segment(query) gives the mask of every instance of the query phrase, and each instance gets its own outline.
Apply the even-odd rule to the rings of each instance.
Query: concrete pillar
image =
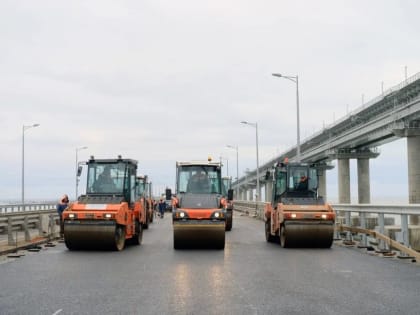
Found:
[[[408,166],[408,179],[409,199],[409,203],[420,203],[420,162],[419,164],[420,156],[420,136],[411,136],[407,138],[407,144]],[[415,225],[419,225],[419,216],[410,216],[410,224]]]
[[[369,162],[369,158],[358,158],[357,161],[358,186],[358,203],[361,204],[369,204],[370,202],[370,177]]]
[[[318,195],[323,197],[325,202],[326,200],[327,202],[327,198],[326,181],[326,170],[325,168],[323,169],[318,170]]]
[[[406,137],[407,141],[407,151],[408,171],[408,175],[409,203],[420,203],[420,165],[419,161],[420,155],[420,121],[413,121],[409,123],[408,128],[394,129],[393,132],[396,136],[401,137]],[[419,225],[419,216],[410,216],[410,224],[415,225]]]
[[[350,183],[350,166],[349,159],[347,158],[341,158],[339,159],[338,160],[338,189],[339,189],[338,193],[339,203],[344,204],[350,204],[351,202]]]
[[[272,201],[272,197],[273,183],[270,179],[269,181],[265,182],[265,200],[266,202],[270,202]]]

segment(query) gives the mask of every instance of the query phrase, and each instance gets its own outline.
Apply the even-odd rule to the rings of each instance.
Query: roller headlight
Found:
[[[212,213],[211,218],[212,219],[217,219],[217,220],[225,218],[224,217],[224,212],[222,211],[216,211]]]
[[[327,214],[322,214],[321,217],[323,219],[327,219],[328,215],[327,217]]]
[[[104,215],[104,217],[108,219],[112,218],[112,214],[107,213],[107,214]]]
[[[77,216],[73,213],[71,213],[67,216],[71,219],[75,219],[76,217]]]
[[[186,219],[188,218],[188,214],[186,212],[179,210],[177,210],[173,212],[173,218],[176,219]]]

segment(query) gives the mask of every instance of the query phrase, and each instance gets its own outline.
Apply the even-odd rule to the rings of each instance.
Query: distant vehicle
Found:
[[[86,194],[79,197],[77,202],[73,203],[63,212],[64,230],[64,241],[68,249],[95,248],[111,249],[121,251],[125,246],[126,240],[136,245],[141,245],[146,215],[144,206],[136,196],[136,181],[137,161],[130,159],[122,159],[119,155],[118,159],[97,159],[93,157],[86,163],[88,167]]]

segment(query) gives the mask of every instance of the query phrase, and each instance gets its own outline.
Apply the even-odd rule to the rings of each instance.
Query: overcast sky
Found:
[[[362,105],[362,95],[366,102],[380,94],[382,82],[385,90],[404,80],[406,68],[409,77],[420,71],[420,1],[326,1],[198,0],[76,1],[30,1],[2,0],[0,4],[0,127],[1,159],[0,200],[19,200],[21,193],[22,126],[40,123],[39,127],[25,130],[25,199],[55,199],[66,192],[74,199],[75,183],[75,152],[77,147],[88,146],[86,150],[79,151],[79,160],[86,160],[91,154],[100,159],[121,156],[139,160],[139,173],[148,174],[158,193],[166,186],[175,186],[175,161],[224,157],[229,159],[229,175],[236,176],[236,151],[226,148],[226,144],[239,145],[239,175],[243,176],[245,168],[255,169],[255,129],[239,123],[244,120],[258,123],[260,165],[294,145],[296,141],[295,83],[271,76],[273,72],[299,76],[301,120],[301,137],[305,138]],[[386,195],[407,201],[407,175],[406,140],[402,139],[381,148],[382,155],[371,161],[372,199],[376,202]],[[328,173],[328,196],[333,200],[338,195],[336,169]],[[356,180],[355,165],[352,161],[352,181]],[[352,185],[353,197],[357,197],[357,186]]]

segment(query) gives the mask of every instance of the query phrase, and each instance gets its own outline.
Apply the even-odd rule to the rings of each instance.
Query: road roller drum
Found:
[[[280,233],[280,240],[282,247],[312,247],[327,248],[331,247],[333,239],[334,226],[331,224],[323,224],[319,222],[289,222],[284,224],[281,228]]]
[[[225,245],[225,222],[205,222],[198,222],[194,223],[188,222],[174,222],[173,226],[174,230],[173,238],[174,238],[174,249],[191,248],[206,248],[223,249]]]
[[[110,221],[105,221],[101,222],[95,221],[85,221],[81,222],[67,221],[64,228],[64,238],[66,246],[71,250],[82,249],[98,249],[117,250],[121,250],[124,248],[125,238],[124,228],[116,224],[116,222]]]

